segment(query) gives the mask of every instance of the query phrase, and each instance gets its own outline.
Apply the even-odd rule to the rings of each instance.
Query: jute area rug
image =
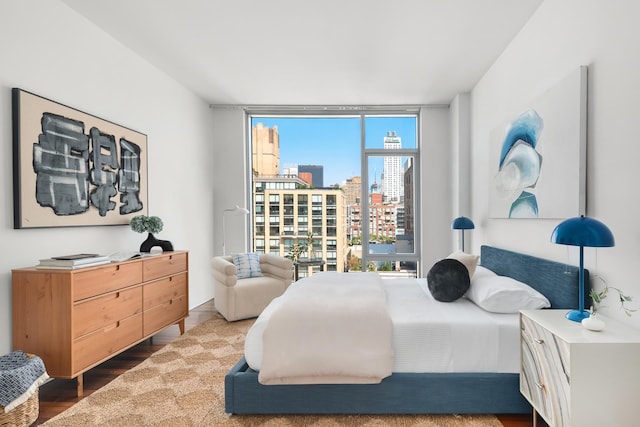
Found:
[[[228,323],[218,315],[204,323],[193,328],[151,356],[145,361],[44,424],[49,427],[98,426],[165,426],[169,427],[222,426],[342,426],[463,427],[503,427],[494,415],[423,415],[391,416],[361,415],[356,416],[320,415],[229,415],[224,412],[224,376],[243,354],[244,337],[253,320]]]

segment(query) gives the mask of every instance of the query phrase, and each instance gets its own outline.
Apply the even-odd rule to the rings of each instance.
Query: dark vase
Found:
[[[140,247],[140,252],[150,252],[152,248],[157,246],[162,248],[163,252],[166,251],[173,251],[173,247],[171,242],[167,240],[162,240],[156,239],[152,233],[148,233],[147,240],[143,241]]]

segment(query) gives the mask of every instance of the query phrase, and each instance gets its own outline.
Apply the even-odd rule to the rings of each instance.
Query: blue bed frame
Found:
[[[225,412],[233,414],[466,414],[492,414],[529,413],[533,409],[519,393],[519,375],[514,373],[395,373],[378,384],[298,385],[277,385],[265,386],[258,383],[258,372],[250,369],[243,357],[225,376]],[[489,246],[481,246],[481,264],[499,274],[511,277],[528,284],[546,295],[553,308],[573,309],[577,306],[579,290],[577,267]],[[588,307],[589,287],[585,285],[585,303]],[[585,284],[589,284],[588,271],[585,271]]]

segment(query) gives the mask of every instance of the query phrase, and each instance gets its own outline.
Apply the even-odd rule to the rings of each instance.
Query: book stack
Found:
[[[38,269],[52,269],[71,270],[96,266],[112,262],[108,256],[93,254],[82,254],[78,254],[59,256],[46,259],[41,259],[36,267]]]

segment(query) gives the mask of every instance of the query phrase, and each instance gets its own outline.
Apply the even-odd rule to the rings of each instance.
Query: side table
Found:
[[[300,258],[294,262],[294,281],[297,281],[299,277],[299,267],[319,266],[323,266],[326,264],[324,259],[320,258]]]

